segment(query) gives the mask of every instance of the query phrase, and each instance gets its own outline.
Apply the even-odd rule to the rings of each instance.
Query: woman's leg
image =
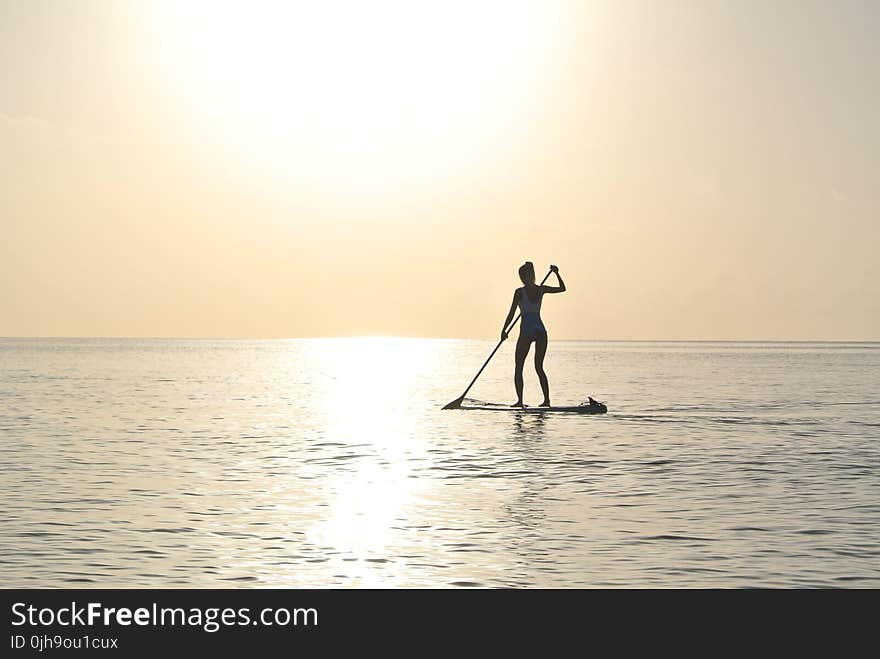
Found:
[[[523,368],[525,359],[528,353],[531,341],[521,334],[518,339],[515,352],[515,366],[514,381],[517,397],[517,401],[514,406],[523,406]]]
[[[550,406],[550,401],[549,382],[543,367],[543,363],[547,348],[548,342],[547,335],[544,333],[539,336],[536,341],[535,357],[534,359],[535,367],[544,397],[544,399],[540,406]]]

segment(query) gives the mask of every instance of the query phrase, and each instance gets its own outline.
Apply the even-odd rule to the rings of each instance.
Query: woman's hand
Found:
[[[501,341],[503,341],[507,339],[508,338],[508,334],[506,331],[502,330],[501,333]]]
[[[551,272],[555,273],[559,285],[554,287],[555,286],[542,286],[543,292],[548,293],[560,293],[565,292],[566,288],[561,276],[559,272],[559,268],[555,265],[551,265],[550,268]]]

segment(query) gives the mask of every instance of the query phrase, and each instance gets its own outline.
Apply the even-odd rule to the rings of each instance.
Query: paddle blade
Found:
[[[464,396],[462,396],[457,399],[443,406],[442,410],[453,409],[458,409],[460,408],[464,398]]]

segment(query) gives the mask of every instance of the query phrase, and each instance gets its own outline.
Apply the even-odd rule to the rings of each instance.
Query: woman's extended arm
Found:
[[[518,290],[514,292],[512,302],[507,316],[502,327],[501,336],[502,341],[507,339],[508,335],[507,331],[510,324],[512,320],[518,304],[517,299]]]
[[[551,265],[551,271],[555,273],[558,281],[559,285],[555,287],[546,285],[542,286],[543,293],[561,293],[566,291],[566,287],[564,282],[562,278],[559,273],[558,267],[554,265]]]

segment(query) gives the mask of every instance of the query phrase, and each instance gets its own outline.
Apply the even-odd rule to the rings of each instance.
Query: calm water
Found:
[[[457,396],[492,348],[492,342],[384,339],[259,341],[103,340],[5,340],[0,340],[0,479],[4,495],[0,531],[0,579],[4,586],[223,587],[483,586],[487,587],[880,586],[880,344],[551,343],[547,364],[556,403],[574,404],[591,395],[609,404],[607,416],[534,415],[439,410]],[[481,401],[512,401],[511,342],[499,354],[470,394]],[[540,401],[536,377],[526,373],[526,401]]]

